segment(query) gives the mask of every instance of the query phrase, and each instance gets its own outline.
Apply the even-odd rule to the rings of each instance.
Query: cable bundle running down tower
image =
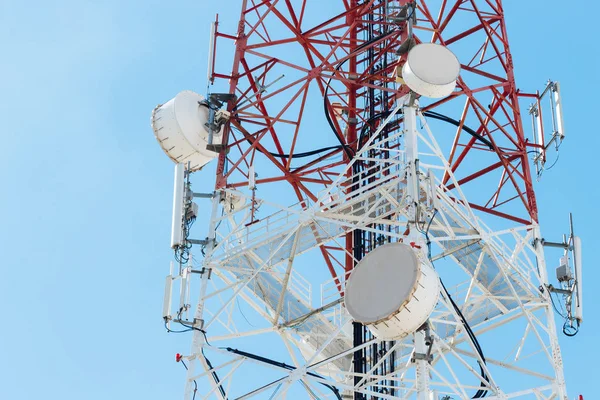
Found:
[[[569,314],[565,316],[570,328],[581,324],[581,242],[574,234],[559,244],[543,240],[531,175],[530,157],[542,166],[549,144],[564,139],[560,107],[551,112],[560,118],[560,129],[544,140],[540,96],[517,91],[501,1],[349,0],[322,2],[303,0],[242,0],[237,33],[222,33],[217,19],[212,28],[208,78],[211,92],[204,97],[187,90],[153,111],[152,124],[156,137],[168,156],[176,163],[172,244],[178,257],[167,278],[163,316],[168,330],[178,323],[194,337],[190,352],[176,359],[187,363],[186,398],[402,399],[537,398],[567,400],[551,295],[563,294]],[[549,281],[543,248],[553,244],[563,249],[558,290]],[[534,140],[529,140],[523,126],[519,102],[527,98],[538,101],[531,114],[536,127]],[[207,233],[191,226],[200,209],[211,209]],[[226,72],[219,70],[222,48],[233,50],[233,68]],[[210,187],[193,179],[198,173],[206,183],[211,176],[206,165],[216,158],[215,184]],[[551,107],[562,104],[557,96]]]

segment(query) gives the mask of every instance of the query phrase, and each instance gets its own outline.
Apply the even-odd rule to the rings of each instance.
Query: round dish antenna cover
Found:
[[[423,96],[434,98],[441,98],[450,95],[454,90],[460,71],[460,64],[456,56],[447,47],[432,43],[426,43],[417,45],[411,49],[408,55],[407,60],[402,69],[402,77],[411,90]]]
[[[197,171],[213,159],[217,157],[218,153],[206,149],[209,134],[208,129],[205,125],[208,120],[209,111],[207,105],[203,104],[204,97],[192,91],[182,91],[166,103],[157,107],[153,110],[151,120],[154,133],[163,151],[176,163],[190,164],[190,171]],[[222,144],[223,128],[218,132],[213,133],[213,144]]]
[[[438,300],[440,288],[439,279],[434,269],[427,263],[421,262],[417,257],[414,249],[402,243],[390,243],[374,249],[362,259],[353,271],[346,284],[345,297],[345,306],[354,320],[367,326],[376,337],[388,340],[400,338],[417,330],[428,319]]]

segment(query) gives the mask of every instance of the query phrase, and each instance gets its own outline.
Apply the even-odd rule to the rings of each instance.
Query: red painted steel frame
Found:
[[[236,46],[231,73],[214,72],[211,80],[228,79],[230,93],[236,94],[238,100],[229,104],[232,120],[226,131],[227,150],[219,154],[216,187],[246,187],[249,166],[259,158],[271,166],[258,172],[258,186],[283,181],[298,200],[316,201],[318,192],[331,182],[358,146],[357,134],[367,122],[364,106],[365,93],[370,87],[390,93],[392,101],[400,92],[391,86],[396,80],[397,60],[380,69],[382,57],[391,57],[407,35],[405,25],[396,26],[390,21],[391,34],[366,44],[359,36],[370,26],[369,14],[381,14],[385,3],[400,5],[409,1],[369,1],[343,0],[336,14],[319,16],[314,9],[321,2],[304,0],[243,0],[237,34],[229,36],[217,30],[215,44],[222,40],[233,40]],[[457,54],[463,67],[456,91],[448,97],[434,102],[422,102],[425,109],[442,112],[458,121],[453,143],[445,151],[453,172],[464,191],[479,194],[470,201],[473,209],[508,220],[524,223],[537,220],[537,209],[527,154],[530,145],[524,135],[504,15],[501,1],[481,0],[420,0],[416,2],[418,22],[415,28],[416,42],[434,42],[447,46]],[[309,158],[294,157],[298,148],[307,149],[315,140],[315,134],[305,127],[309,125],[305,111],[309,101],[322,101],[327,98],[325,105],[340,141],[348,145],[348,150],[329,149]],[[336,276],[335,269],[351,265],[338,248],[322,246],[321,251],[332,274]],[[470,127],[494,145],[492,150],[463,130],[464,125]],[[364,64],[364,53],[373,49],[378,66],[374,69]],[[290,72],[266,91],[262,90],[281,76],[281,71]],[[318,100],[308,93],[313,86],[322,94]],[[310,119],[326,120],[322,105],[320,115],[311,114]],[[443,181],[451,193],[454,188],[446,175]],[[334,138],[334,132],[328,131],[319,133]],[[347,250],[351,250],[352,239],[347,237]]]

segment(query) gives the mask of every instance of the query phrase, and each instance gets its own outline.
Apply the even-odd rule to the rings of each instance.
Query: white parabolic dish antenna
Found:
[[[356,266],[346,284],[345,299],[345,306],[354,320],[368,327],[377,338],[388,340],[397,339],[414,332],[428,319],[438,301],[440,289],[439,277],[429,263],[419,261],[413,248],[402,243],[390,243],[376,248],[365,256]]]
[[[205,124],[208,120],[209,111],[207,105],[202,104],[204,97],[192,91],[182,91],[166,103],[155,108],[151,118],[153,131],[160,145],[167,155],[176,163],[190,164],[189,170],[194,171],[198,170],[217,156],[219,154],[206,149],[209,133]],[[221,144],[223,127],[219,132],[215,132],[213,136],[213,144]]]
[[[402,77],[411,90],[423,96],[434,98],[441,98],[450,95],[453,91],[456,85],[456,81],[460,72],[460,64],[456,56],[447,47],[432,43],[426,43],[417,45],[411,49],[402,70]]]

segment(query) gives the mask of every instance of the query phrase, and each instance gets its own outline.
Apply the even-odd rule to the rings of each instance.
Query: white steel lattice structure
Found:
[[[173,240],[179,263],[167,278],[164,317],[169,329],[182,325],[194,336],[190,352],[180,358],[187,364],[185,399],[407,399],[428,400],[481,398],[504,399],[568,400],[541,235],[529,174],[526,144],[514,151],[495,138],[513,128],[522,134],[518,105],[504,107],[514,87],[511,61],[504,94],[493,84],[490,90],[497,96],[484,117],[468,80],[458,79],[458,89],[447,98],[468,97],[450,153],[440,143],[440,132],[448,126],[433,123],[430,109],[440,105],[415,95],[396,76],[404,61],[401,44],[412,43],[413,16],[418,12],[432,18],[426,2],[392,1],[345,2],[344,23],[325,32],[325,21],[311,30],[324,29],[320,45],[329,46],[337,62],[325,62],[308,72],[311,78],[275,118],[268,117],[267,107],[277,108],[264,92],[280,78],[267,80],[269,70],[292,65],[275,57],[256,69],[241,54],[253,45],[253,58],[267,42],[288,43],[292,40],[260,35],[260,27],[284,4],[292,16],[305,11],[305,1],[245,2],[237,39],[234,69],[242,65],[247,72],[231,76],[231,96],[207,97],[209,103],[198,103],[209,130],[202,136],[219,155],[215,188],[201,187],[210,194],[192,193],[183,180],[182,163],[176,172],[175,201],[186,205],[174,219],[174,233],[183,211],[183,226]],[[380,340],[354,321],[344,306],[345,282],[363,256],[384,243],[409,243],[423,263],[432,264],[444,287],[427,323],[415,332],[395,340]],[[294,146],[303,144],[301,122],[310,80],[317,80],[328,117],[342,144],[320,149],[302,166],[292,167]],[[473,109],[482,127],[470,131],[469,148],[488,152],[501,159],[475,173],[459,172],[455,152]],[[363,82],[364,94],[357,89],[358,58],[376,43],[386,58],[389,52],[395,60],[382,87]],[[382,15],[397,10],[394,21],[399,27],[355,43],[357,26],[347,16],[374,22]],[[190,199],[203,196],[202,204],[212,203],[207,239],[192,241],[189,221],[197,216]],[[487,204],[474,201],[472,182],[500,167],[500,184]],[[473,66],[457,53],[463,70],[473,73],[484,64],[509,55],[508,50],[486,60],[486,50],[478,49],[482,63]],[[477,29],[502,37],[508,48],[502,19],[489,19]],[[284,123],[294,127],[290,153],[282,155],[285,139],[273,131]],[[445,25],[458,10],[472,9],[489,16],[476,2],[457,2]],[[515,199],[526,209],[518,217],[502,206]],[[216,113],[222,124],[211,126],[215,117],[201,107],[211,107],[210,99],[223,108]],[[288,106],[303,97],[297,121],[287,116]],[[372,97],[366,97],[370,89],[381,90],[375,112]],[[508,200],[501,200],[504,185],[517,188]],[[258,132],[248,128],[257,118],[265,118]],[[501,2],[484,2],[502,16]],[[157,113],[152,117],[156,133],[163,122]],[[223,143],[213,143],[212,133],[224,133]],[[170,137],[164,131],[156,134],[162,146]],[[177,162],[176,145],[164,150]],[[431,41],[444,42],[438,26]],[[248,11],[256,12],[256,24],[248,24]],[[326,97],[346,97],[338,106]],[[350,49],[342,51],[330,43],[345,43]],[[443,0],[439,19],[449,12]],[[249,39],[254,33],[260,37],[257,45]],[[277,95],[294,86],[283,84]],[[180,292],[174,295],[175,282],[180,284]],[[509,119],[504,124],[495,111]],[[283,177],[268,175],[276,169]],[[509,115],[508,108],[516,107],[515,115]],[[347,29],[350,45],[342,34]],[[221,77],[212,70],[212,80]],[[364,108],[356,105],[364,97]]]
[[[320,300],[312,296],[311,283],[298,272],[295,260],[321,246],[334,245],[349,231],[361,229],[384,235],[393,241],[405,239],[412,201],[407,200],[407,186],[416,175],[425,212],[422,223],[427,223],[437,209],[428,232],[436,250],[432,256],[441,277],[454,283],[450,291],[484,347],[486,363],[478,356],[447,296],[443,296],[430,318],[433,362],[425,364],[428,387],[436,393],[462,399],[471,397],[482,377],[477,365],[481,363],[489,380],[489,398],[509,398],[566,399],[560,351],[555,331],[553,313],[548,292],[539,289],[547,280],[543,251],[532,245],[541,233],[536,224],[495,231],[484,225],[468,206],[465,198],[449,199],[439,179],[445,173],[453,175],[424,117],[418,113],[424,129],[415,131],[419,139],[419,173],[413,176],[404,150],[396,150],[383,169],[376,166],[365,173],[379,178],[373,183],[347,195],[344,184],[349,178],[342,172],[317,203],[306,202],[289,207],[269,203],[266,199],[255,198],[254,206],[278,210],[250,226],[253,200],[245,193],[225,189],[215,197],[211,224],[216,245],[207,245],[205,257],[189,266],[195,270],[203,270],[200,297],[194,318],[204,321],[202,327],[209,337],[196,330],[189,359],[188,396],[192,393],[194,379],[201,382],[199,396],[237,398],[247,393],[284,395],[292,384],[300,384],[317,398],[336,398],[321,384],[334,385],[342,393],[358,392],[383,398],[409,398],[419,392],[419,380],[411,359],[417,350],[412,335],[394,343],[378,358],[381,363],[393,355],[397,369],[391,373],[376,372],[377,364],[354,385],[350,359],[354,351],[349,325],[350,319],[343,307],[338,288],[343,292],[344,282],[323,281]],[[236,340],[263,335],[279,338],[289,353],[272,359],[292,361],[289,366],[274,365],[225,348],[237,348]],[[257,368],[256,364],[268,369],[275,369],[282,379],[246,382],[245,367]],[[239,301],[246,303],[264,318],[264,324],[254,329],[240,319]],[[228,194],[245,198],[245,206],[222,213],[219,199]],[[368,153],[383,143],[367,143],[350,165],[368,160]],[[402,142],[406,136],[407,128],[388,138],[388,142]],[[201,350],[209,357],[220,359],[209,368]],[[209,375],[209,371],[217,371],[218,383]],[[511,332],[509,340],[497,332]],[[265,348],[260,357],[269,357],[270,352]],[[390,393],[395,388],[395,395],[380,393],[384,388]],[[493,345],[500,338],[503,345]]]

